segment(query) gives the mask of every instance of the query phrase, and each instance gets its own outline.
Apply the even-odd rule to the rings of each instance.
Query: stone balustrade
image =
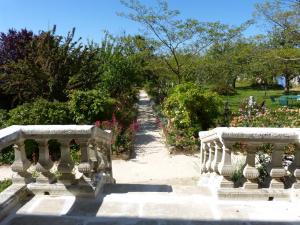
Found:
[[[300,129],[296,128],[256,128],[234,127],[220,127],[212,130],[199,132],[199,137],[201,144],[200,151],[201,173],[199,185],[207,185],[217,191],[221,197],[229,197],[238,198],[243,196],[252,198],[265,197],[272,199],[275,197],[286,197],[297,196],[300,189]],[[270,160],[264,165],[260,164],[258,156],[263,156]],[[287,153],[293,159],[288,166],[284,166]],[[260,171],[267,171],[263,175]]]
[[[15,173],[12,180],[14,184],[26,184],[28,189],[36,194],[43,194],[64,195],[69,194],[79,196],[96,196],[101,190],[104,184],[114,182],[112,173],[111,156],[111,147],[112,135],[109,131],[105,131],[91,125],[32,125],[28,126],[13,126],[0,130],[0,149],[13,145],[15,159],[11,167]],[[38,145],[38,161],[34,167],[35,171],[28,171],[32,164],[26,157],[25,144],[25,140],[35,140]],[[58,142],[60,146],[60,158],[56,166],[57,170],[54,170],[54,163],[51,161],[49,151],[49,140],[54,140]],[[75,169],[75,164],[71,158],[70,147],[71,143],[75,143],[80,146],[80,164]]]

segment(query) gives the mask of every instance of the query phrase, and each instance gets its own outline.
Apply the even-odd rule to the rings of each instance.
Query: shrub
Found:
[[[69,124],[73,123],[73,121],[67,104],[62,102],[49,102],[43,99],[39,99],[32,103],[26,103],[15,108],[9,111],[8,125],[14,125],[18,124],[23,125],[46,124]]]
[[[214,92],[218,93],[220,95],[227,95],[231,96],[236,94],[237,92],[234,88],[229,85],[225,84],[218,84],[214,86],[210,89]]]
[[[69,100],[70,109],[74,115],[74,120],[75,118],[76,123],[89,123],[87,124],[93,123],[98,120],[106,120],[110,119],[112,114],[114,110],[114,105],[116,104],[116,100],[110,97],[108,93],[104,91],[98,90],[90,90],[88,91],[74,91],[70,96],[70,102]]]
[[[163,113],[167,116],[169,120],[176,129],[192,129],[191,132],[195,135],[201,130],[205,130],[212,126],[217,118],[221,115],[221,108],[222,102],[218,95],[212,92],[204,90],[195,84],[191,83],[184,83],[176,86],[171,92],[171,93],[164,102],[163,107]]]
[[[12,147],[13,146],[10,146],[5,148],[0,151],[0,165],[5,164],[12,164],[14,160],[14,151]]]
[[[6,125],[8,117],[8,112],[6,110],[2,109],[0,109],[0,129],[4,128],[5,126],[6,128]]]

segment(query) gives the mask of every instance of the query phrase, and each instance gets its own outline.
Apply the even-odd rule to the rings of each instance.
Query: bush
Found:
[[[15,108],[9,111],[8,125],[18,125],[16,124],[24,125],[45,124],[49,125],[62,124],[72,124],[73,122],[67,103],[59,102],[49,102],[43,99],[39,99],[32,103],[26,103]]]
[[[171,92],[171,93],[164,102],[163,107],[163,113],[167,116],[169,120],[176,129],[192,129],[193,134],[197,136],[198,131],[207,129],[213,125],[218,117],[221,115],[221,110],[222,102],[218,95],[212,92],[204,90],[195,84],[191,83],[184,83],[176,86]]]
[[[70,96],[70,102],[69,100],[70,109],[74,116],[76,123],[85,123],[89,124],[93,123],[98,120],[106,120],[110,119],[112,114],[114,110],[114,105],[116,104],[116,100],[110,97],[109,94],[104,91],[98,90],[90,90],[88,91],[74,91]]]
[[[5,164],[12,164],[14,160],[14,151],[12,147],[13,146],[10,146],[5,148],[0,151],[0,165]]]
[[[227,95],[231,96],[236,94],[237,92],[234,88],[229,85],[223,84],[218,84],[214,86],[210,89],[214,92],[218,93],[220,95]]]
[[[0,109],[0,129],[4,128],[5,126],[6,128],[6,125],[8,117],[8,112],[6,110],[2,109]]]

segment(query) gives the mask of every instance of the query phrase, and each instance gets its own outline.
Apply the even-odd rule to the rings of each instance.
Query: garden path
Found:
[[[135,157],[127,161],[121,160],[113,160],[113,175],[117,183],[142,183],[165,184],[195,184],[200,173],[199,170],[199,160],[198,156],[176,155],[170,155],[162,137],[162,133],[156,122],[156,117],[152,108],[149,96],[144,90],[141,90],[139,95],[138,110],[138,122],[140,128],[136,134],[135,143]]]

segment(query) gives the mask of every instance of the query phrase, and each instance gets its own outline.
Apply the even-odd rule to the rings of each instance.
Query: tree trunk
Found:
[[[290,91],[290,82],[289,75],[285,75],[285,82],[286,80],[285,91],[288,95]]]
[[[236,86],[236,82],[237,78],[236,76],[235,78],[233,78],[232,84],[232,88],[234,88],[235,90]]]

